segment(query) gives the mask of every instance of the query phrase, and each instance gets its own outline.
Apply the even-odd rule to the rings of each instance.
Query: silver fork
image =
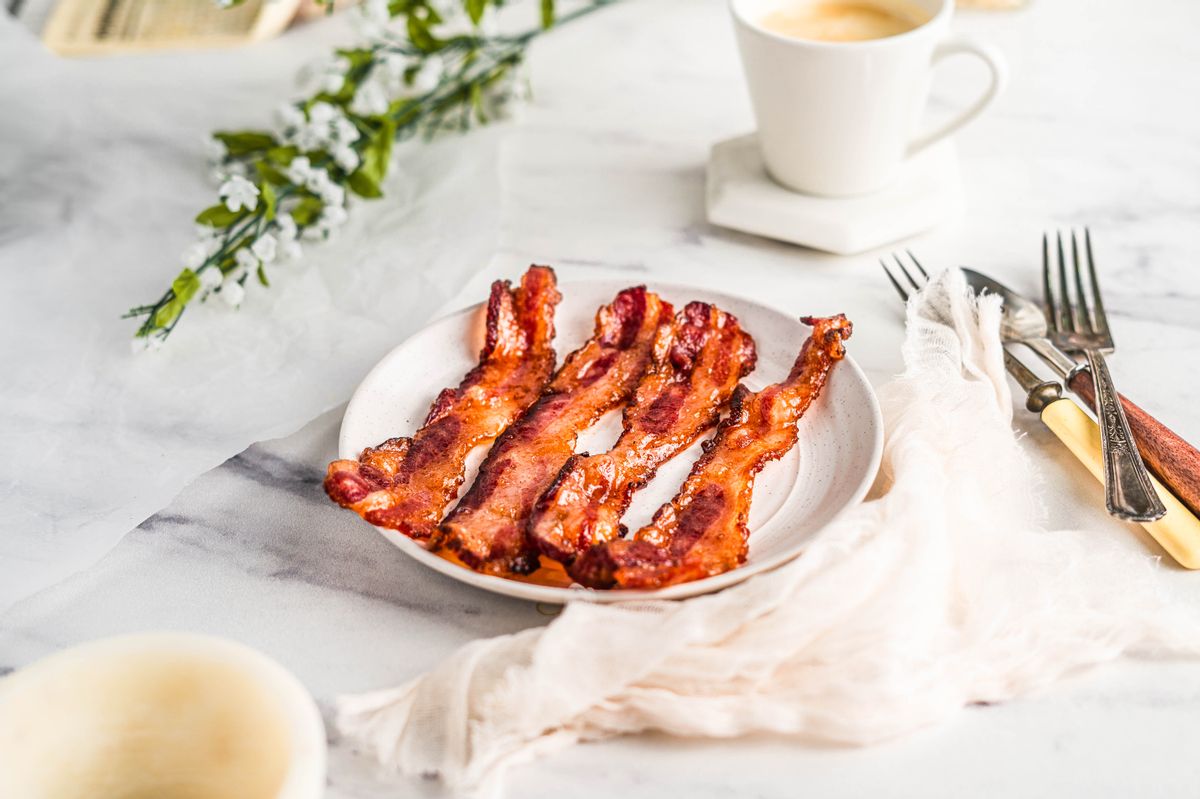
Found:
[[[880,263],[891,283],[906,302],[909,298],[909,293],[893,274],[886,261],[880,257]],[[899,256],[895,252],[891,253],[899,270],[911,285],[914,291],[919,291],[922,287],[904,265]],[[906,248],[905,252],[926,283],[929,279],[928,274],[911,250]]]
[[[1061,397],[1062,385],[1054,381],[1043,381],[1031,387],[1022,386],[1029,392],[1027,398],[1027,407],[1030,411],[1037,412],[1045,405]],[[897,269],[903,275],[913,292],[921,290],[929,279],[927,272],[911,250],[906,248],[905,252],[922,279],[920,283],[904,264],[898,253],[891,253]],[[1005,348],[1002,348],[1006,367],[1011,374],[1027,374],[1031,380],[1038,380],[1033,374]],[[895,275],[884,259],[880,258],[880,263],[885,273],[903,301],[907,302],[912,294]]]
[[[1056,235],[1058,292],[1056,299],[1052,276],[1049,236],[1043,236],[1043,286],[1045,307],[1053,342],[1066,352],[1085,356],[1094,381],[1105,475],[1106,503],[1109,514],[1133,521],[1148,521],[1160,518],[1167,512],[1154,489],[1133,438],[1103,355],[1114,351],[1114,346],[1096,275],[1089,230],[1085,228],[1084,235],[1090,296],[1085,290],[1078,241],[1074,231],[1070,233],[1074,297],[1068,283],[1068,274],[1062,232]]]

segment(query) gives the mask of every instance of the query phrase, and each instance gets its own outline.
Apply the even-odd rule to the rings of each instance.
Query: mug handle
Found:
[[[907,152],[909,158],[959,129],[986,109],[1000,93],[1007,81],[1007,63],[999,50],[989,45],[978,42],[966,36],[954,35],[945,40],[937,46],[932,57],[931,68],[935,67],[940,60],[953,55],[964,54],[975,55],[987,65],[990,71],[990,84],[979,99],[958,115],[933,131],[922,135],[910,142]]]

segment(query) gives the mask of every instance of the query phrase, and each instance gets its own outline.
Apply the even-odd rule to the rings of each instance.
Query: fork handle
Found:
[[[1105,473],[1106,507],[1110,514],[1126,520],[1142,522],[1161,518],[1167,511],[1155,493],[1148,474],[1135,444],[1103,356],[1097,349],[1087,349],[1085,353],[1095,386],[1095,405],[1100,425],[1101,445]]]
[[[1193,513],[1200,517],[1200,452],[1194,447],[1126,397],[1118,394],[1134,440],[1148,469]],[[1069,388],[1095,410],[1095,387],[1089,370],[1079,370],[1068,382]]]
[[[1101,456],[1101,434],[1098,426],[1079,405],[1069,399],[1060,399],[1046,405],[1041,412],[1041,419],[1095,477],[1101,481],[1104,477],[1104,467]],[[1162,485],[1155,482],[1154,487],[1167,509],[1166,515],[1159,520],[1141,523],[1143,527],[1179,565],[1189,569],[1200,569],[1200,521]]]

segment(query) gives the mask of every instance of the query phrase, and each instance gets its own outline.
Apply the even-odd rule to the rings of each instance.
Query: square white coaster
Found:
[[[924,231],[962,213],[961,180],[953,141],[941,141],[906,162],[891,185],[873,194],[844,198],[830,198],[796,193],[776,183],[765,171],[755,133],[716,143],[712,149],[707,172],[707,218],[713,224],[838,254],[857,254]]]

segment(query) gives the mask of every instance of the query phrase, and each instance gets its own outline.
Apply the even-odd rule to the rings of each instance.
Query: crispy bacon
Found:
[[[634,493],[652,478],[660,465],[681,452],[715,424],[740,379],[753,370],[756,356],[753,338],[740,327],[736,318],[707,303],[692,302],[658,333],[651,370],[639,382],[632,403],[624,410],[624,431],[610,451],[596,455],[573,455],[539,501],[529,524],[529,534],[539,552],[567,564],[595,544],[619,537],[626,532],[619,522]]]
[[[552,268],[532,265],[514,291],[508,281],[493,282],[487,310],[486,338],[476,367],[468,373],[458,387],[444,389],[435,400],[422,427],[412,438],[395,438],[363,451],[358,460],[340,460],[330,463],[324,485],[329,498],[375,525],[395,529],[415,539],[429,539],[462,483],[467,455],[475,446],[491,442],[537,399],[554,369],[555,355],[552,345],[555,307],[561,298]]]
[[[480,468],[478,478],[444,522],[435,543],[475,570],[503,576],[532,573],[540,564],[525,532],[534,504],[572,454],[577,435],[595,423],[606,412],[626,402],[649,365],[657,331],[673,317],[673,307],[641,286],[619,292],[613,303],[598,310],[594,337],[569,356],[538,401],[500,437]]]
[[[786,380],[753,394],[740,384],[731,403],[731,411],[674,498],[658,510],[651,523],[629,539],[619,539],[594,546],[572,564],[569,571],[578,582],[595,588],[656,588],[703,578],[734,569],[745,561],[748,545],[747,521],[755,476],[767,462],[783,456],[797,441],[796,423],[821,391],[834,364],[845,356],[843,341],[851,335],[852,325],[843,315],[826,318],[801,320],[814,327]]]

